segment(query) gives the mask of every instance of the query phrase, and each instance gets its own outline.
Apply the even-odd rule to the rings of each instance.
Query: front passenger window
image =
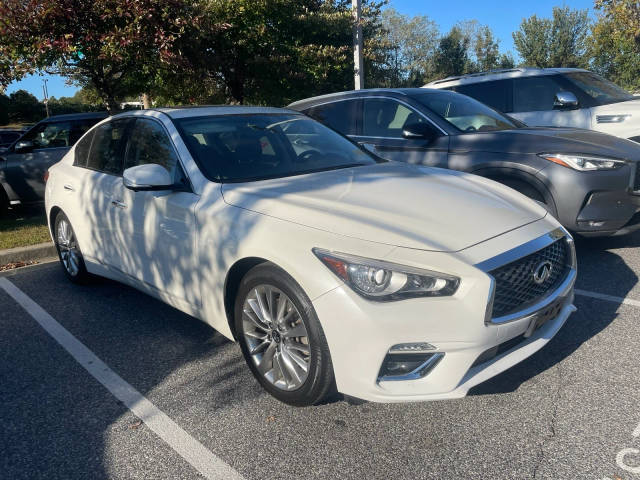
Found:
[[[131,133],[125,161],[125,169],[135,166],[150,164],[157,164],[165,167],[176,181],[176,167],[178,163],[178,159],[170,139],[161,125],[155,121],[143,119],[137,119]]]
[[[405,125],[425,122],[423,117],[402,104],[393,100],[387,99],[366,99],[364,102],[363,127],[363,136],[390,138],[402,138],[402,132]]]
[[[58,122],[54,123],[42,123],[31,130],[21,139],[24,141],[29,141],[33,142],[34,149],[41,149],[67,147],[71,146],[70,137],[71,124],[68,122]]]

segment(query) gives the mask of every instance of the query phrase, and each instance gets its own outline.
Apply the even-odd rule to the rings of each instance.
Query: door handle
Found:
[[[64,184],[63,188],[65,189],[63,190],[71,191],[75,191],[75,190],[72,185],[68,184]]]
[[[115,207],[123,209],[126,208],[126,204],[122,202],[117,200],[114,200],[110,203]]]

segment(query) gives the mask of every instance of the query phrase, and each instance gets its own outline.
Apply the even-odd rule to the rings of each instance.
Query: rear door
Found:
[[[363,104],[360,134],[356,137],[357,141],[379,156],[390,160],[441,167],[447,168],[448,150],[448,136],[444,133],[429,120],[426,115],[408,104],[393,98],[381,97],[366,97],[362,99]],[[424,139],[407,139],[402,136],[404,126],[417,123],[425,123],[433,128],[434,132],[439,135],[435,139],[428,141]]]
[[[71,138],[72,122],[67,121],[59,122],[44,122],[37,125],[23,136],[21,141],[31,141],[34,147],[27,151],[16,152],[14,147],[2,155],[6,159],[3,166],[4,174],[4,181],[13,193],[11,196],[23,203],[42,201],[44,197],[44,182],[43,177],[48,168],[62,158],[72,145]]]

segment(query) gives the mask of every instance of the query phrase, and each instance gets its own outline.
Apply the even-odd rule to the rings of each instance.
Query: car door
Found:
[[[196,256],[196,224],[194,211],[200,196],[193,193],[175,148],[163,124],[158,120],[147,118],[137,118],[131,129],[124,157],[124,169],[145,164],[159,164],[168,170],[178,188],[173,190],[153,191],[134,191],[126,188],[121,180],[114,186],[111,215],[111,234],[115,246],[120,252],[117,268],[126,274],[167,296],[170,303],[185,302],[192,306],[200,305],[200,300]]]
[[[591,120],[591,113],[589,108],[566,109],[567,110],[554,109],[554,102],[556,94],[563,91],[567,91],[569,87],[560,82],[552,75],[537,76],[516,78],[513,81],[513,111],[510,115],[531,126],[550,126],[584,128],[590,128]],[[579,92],[572,92],[578,97]]]
[[[71,147],[70,135],[72,126],[70,121],[62,121],[60,122],[44,122],[37,125],[23,136],[12,148],[3,154],[4,161],[3,170],[4,182],[14,194],[10,195],[23,203],[42,201],[44,197],[44,175],[48,168],[59,161]],[[23,149],[18,148],[22,142],[31,142],[31,146]]]
[[[75,197],[78,210],[84,218],[83,224],[89,226],[90,231],[78,233],[84,239],[83,254],[104,265],[113,266],[119,264],[120,257],[123,252],[113,236],[110,223],[114,208],[114,192],[122,182],[123,158],[126,144],[127,132],[133,120],[124,118],[110,121],[98,126],[80,141],[75,150],[74,166],[82,167],[83,174],[65,184],[64,189]],[[86,161],[84,152],[88,149]]]
[[[374,153],[386,159],[403,162],[441,167],[447,168],[448,150],[448,136],[430,121],[425,114],[420,112],[408,104],[393,98],[379,97],[367,97],[362,100],[363,104],[361,126],[361,131],[356,138],[358,142]],[[409,124],[424,123],[430,126],[437,136],[429,140],[423,139],[407,139],[402,136],[403,128]]]

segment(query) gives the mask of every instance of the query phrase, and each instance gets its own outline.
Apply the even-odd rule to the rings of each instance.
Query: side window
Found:
[[[90,128],[102,119],[96,118],[94,119],[87,119],[83,120],[73,121],[71,126],[70,141],[71,145],[75,144]]]
[[[96,131],[92,131],[79,141],[75,147],[74,156],[74,166],[87,167],[87,161],[90,149],[95,132]]]
[[[305,112],[308,115],[344,135],[357,134],[356,124],[358,113],[359,100],[344,100],[313,107]]]
[[[67,147],[71,146],[70,140],[71,122],[57,122],[55,123],[43,123],[35,127],[26,134],[23,138],[24,141],[31,141],[34,145],[34,149],[41,149]]]
[[[542,111],[553,110],[553,103],[556,94],[565,89],[551,76],[539,76],[535,77],[527,77],[514,79],[514,85],[513,108],[514,112]]]
[[[170,139],[161,125],[155,121],[143,119],[137,119],[131,132],[125,162],[125,168],[147,164],[158,164],[166,168],[169,173],[175,178],[177,169],[178,159]]]
[[[405,125],[425,122],[423,117],[404,105],[394,100],[380,98],[382,99],[364,99],[364,106],[362,136],[398,138],[402,138],[402,130]]]
[[[87,168],[111,174],[120,175],[122,170],[122,160],[125,134],[129,121],[125,119],[108,122],[96,128],[87,163]]]
[[[483,82],[473,84],[461,85],[451,88],[455,91],[473,98],[501,112],[508,112],[511,110],[509,101],[510,91],[510,80],[502,80],[500,81]]]

